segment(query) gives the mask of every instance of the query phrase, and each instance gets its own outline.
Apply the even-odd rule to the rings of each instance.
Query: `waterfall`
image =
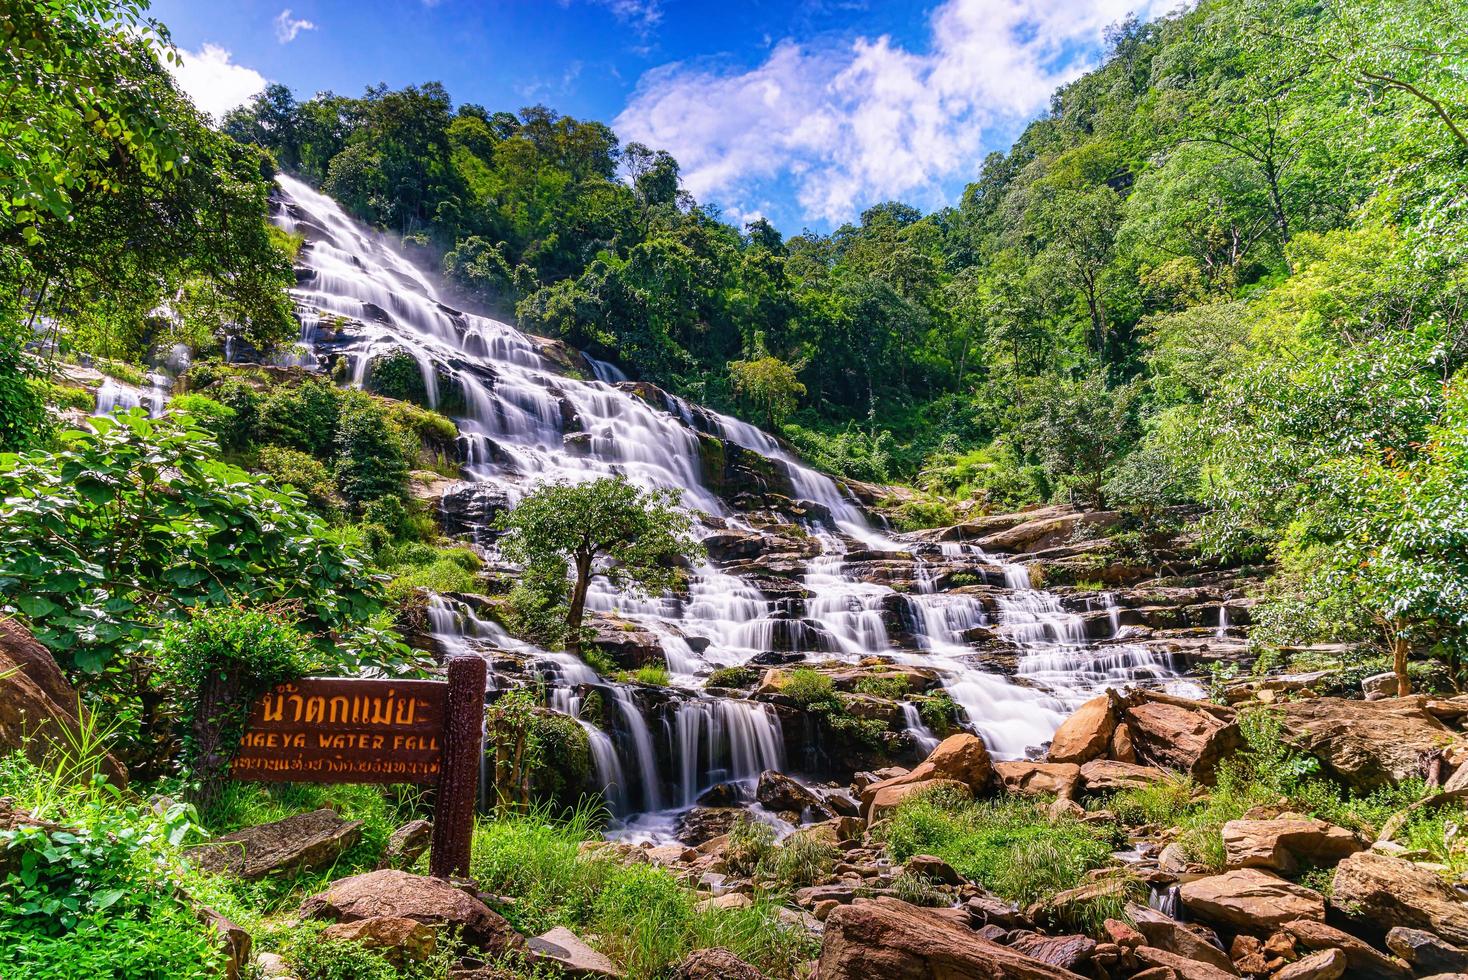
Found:
[[[931,730],[922,720],[916,705],[908,701],[904,701],[901,706],[906,730],[916,742],[924,754],[928,753],[939,744],[939,740]]]
[[[921,560],[910,594],[857,576],[849,567],[852,552],[912,553],[912,546],[873,528],[846,487],[804,465],[779,440],[755,426],[634,384],[613,364],[572,354],[499,321],[450,307],[435,280],[382,237],[347,216],[332,200],[289,176],[280,176],[275,221],[304,236],[293,294],[306,351],[291,362],[317,369],[334,363],[352,384],[368,383],[374,357],[401,348],[417,362],[429,400],[454,412],[466,460],[462,475],[514,503],[542,480],[583,481],[618,473],[643,488],[674,488],[705,529],[751,531],[764,526],[719,495],[717,473],[705,473],[708,436],[768,459],[809,517],[797,531],[820,552],[789,579],[789,590],[762,592],[760,583],[701,561],[689,570],[686,592],[640,599],[618,592],[603,578],[594,579],[586,604],[592,615],[621,617],[658,638],[674,688],[655,709],[642,706],[629,685],[612,683],[574,656],[536,649],[456,604],[429,604],[433,636],[443,650],[505,649],[536,665],[545,679],[550,706],[577,719],[588,733],[597,781],[620,816],[691,805],[701,791],[719,781],[753,781],[764,768],[783,768],[784,742],[776,711],[760,701],[710,698],[701,689],[712,671],[776,651],[787,657],[855,662],[870,657],[930,668],[997,756],[1013,759],[1046,742],[1070,709],[1099,688],[1167,674],[1139,648],[1087,639],[1082,618],[1065,610],[1057,596],[1034,588],[1024,566],[1008,564],[995,623],[978,595],[938,591],[939,570]],[[980,661],[967,637],[980,628],[995,630],[1019,650],[1019,685]],[[937,550],[945,561],[994,563],[976,545],[946,541]],[[601,727],[580,716],[586,687],[602,692],[608,710]],[[906,727],[920,740],[933,738],[908,705]]]

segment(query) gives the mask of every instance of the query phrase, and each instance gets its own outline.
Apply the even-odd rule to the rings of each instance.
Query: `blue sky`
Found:
[[[367,85],[442,81],[457,102],[476,102],[497,111],[541,102],[567,114],[611,123],[622,137],[672,151],[682,165],[686,188],[736,222],[764,214],[789,233],[805,226],[826,231],[878,201],[896,198],[926,209],[954,202],[989,150],[1006,148],[1026,121],[1042,112],[1054,87],[1094,65],[1100,55],[1104,28],[1132,11],[1149,13],[1146,0],[631,0],[154,0],[152,14],[168,26],[185,59],[179,81],[201,107],[218,114],[271,81],[283,82],[305,97],[321,89],[356,95]]]

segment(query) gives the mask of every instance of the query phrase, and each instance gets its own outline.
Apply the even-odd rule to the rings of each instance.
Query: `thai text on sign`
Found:
[[[232,775],[237,780],[320,782],[438,783],[441,771],[448,685],[440,681],[308,678],[276,687],[253,705],[232,766]]]

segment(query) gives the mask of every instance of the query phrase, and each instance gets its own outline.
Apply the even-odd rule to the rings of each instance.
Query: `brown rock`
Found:
[[[1385,940],[1388,947],[1408,962],[1420,973],[1456,972],[1468,969],[1468,952],[1445,942],[1430,932],[1398,926],[1392,928],[1387,934]]]
[[[865,816],[870,813],[872,799],[884,789],[895,786],[939,780],[952,780],[963,784],[973,793],[978,794],[986,790],[993,778],[993,765],[983,741],[969,733],[959,733],[944,739],[923,762],[909,772],[870,784],[862,790],[862,811]]]
[[[33,762],[41,765],[54,748],[68,749],[78,732],[77,696],[49,651],[16,620],[0,617],[0,756],[19,750]],[[127,770],[112,756],[106,753],[100,761],[100,771],[115,785],[126,786]]]
[[[1086,791],[1092,793],[1107,793],[1127,789],[1143,788],[1168,780],[1168,774],[1155,767],[1102,759],[1096,759],[1081,766],[1081,779]]]
[[[1369,851],[1350,855],[1337,866],[1333,881],[1331,903],[1348,915],[1361,921],[1426,930],[1457,946],[1468,944],[1468,908],[1445,882],[1434,874],[1407,861]]]
[[[1132,763],[1136,763],[1137,759],[1130,725],[1124,722],[1119,722],[1116,726],[1111,739],[1109,751],[1110,758],[1117,761]]]
[[[1179,889],[1181,899],[1188,910],[1203,920],[1242,931],[1261,932],[1297,919],[1324,920],[1325,904],[1321,894],[1259,870],[1245,869],[1183,883]]]
[[[1160,967],[1170,969],[1182,980],[1237,980],[1237,974],[1230,970],[1224,970],[1210,964],[1151,946],[1140,946],[1133,951],[1138,961],[1149,967]]]
[[[1216,706],[1145,692],[1136,692],[1129,698],[1124,717],[1139,761],[1189,774],[1202,783],[1212,784],[1218,763],[1242,744],[1240,731],[1230,712],[1226,714]]]
[[[1236,972],[1230,956],[1199,933],[1195,929],[1149,907],[1133,904],[1128,906],[1128,912],[1133,918],[1136,929],[1145,939],[1145,944],[1193,960],[1205,963],[1231,975]]]
[[[527,943],[526,958],[532,965],[545,965],[551,967],[564,976],[575,978],[619,977],[626,975],[604,955],[589,946],[567,928],[557,927],[544,934],[530,939]]]
[[[1292,936],[1296,944],[1309,950],[1340,949],[1346,956],[1348,969],[1352,977],[1359,977],[1363,980],[1404,980],[1411,974],[1402,964],[1352,935],[1324,923],[1311,920],[1297,920],[1283,924],[1282,930]]]
[[[261,878],[273,873],[318,869],[330,865],[360,840],[362,822],[344,820],[328,807],[243,829],[189,849],[187,853],[192,863],[205,870],[230,874],[249,880]]]
[[[408,868],[428,849],[431,839],[432,825],[428,820],[418,819],[409,822],[398,828],[391,834],[385,847],[383,856],[379,864],[379,868]]]
[[[1024,932],[1017,935],[1011,935],[1007,944],[1011,949],[1042,962],[1069,970],[1077,970],[1090,960],[1097,947],[1097,942],[1083,935],[1048,936],[1033,932]]]
[[[242,928],[229,919],[210,908],[201,906],[196,911],[196,917],[218,935],[220,945],[225,955],[225,980],[239,980],[245,966],[249,962],[252,946],[252,937]]]
[[[1023,955],[985,939],[932,910],[920,908],[889,898],[860,901],[833,911],[826,923],[817,976],[822,980],[1029,980],[1073,980],[1080,975]]]
[[[1085,702],[1058,728],[1052,740],[1047,757],[1051,763],[1069,763],[1080,764],[1106,755],[1116,726],[1117,718],[1110,691]]]
[[[829,807],[811,791],[791,777],[772,770],[766,770],[760,774],[756,792],[758,802],[773,812],[793,812],[801,815],[802,820],[824,820],[836,816]]]
[[[963,884],[966,880],[944,860],[931,855],[919,854],[907,859],[906,866],[908,872],[939,884],[954,885]]]
[[[1108,918],[1103,924],[1103,929],[1112,942],[1123,948],[1130,948],[1142,945],[1147,942],[1146,937],[1132,926],[1119,920]]]
[[[912,782],[894,782],[890,784],[879,783],[868,789],[874,791],[869,795],[864,791],[863,796],[868,820],[873,823],[886,817],[904,800],[936,789],[946,789],[964,796],[971,794],[967,784],[951,779],[931,779],[926,781]]]
[[[1289,742],[1320,759],[1325,769],[1359,792],[1366,792],[1422,774],[1425,757],[1454,740],[1451,732],[1426,710],[1424,697],[1413,696],[1368,702],[1330,698],[1314,698],[1282,703],[1274,708],[1283,721]]]
[[[1275,819],[1256,820],[1244,819],[1226,822],[1222,829],[1227,869],[1262,868],[1292,875],[1304,861],[1317,864],[1333,864],[1348,855],[1364,849],[1364,845],[1351,832],[1318,819],[1294,815],[1288,815]]]
[[[1344,975],[1347,968],[1347,957],[1341,950],[1332,948],[1315,952],[1277,971],[1273,976],[1273,980],[1337,980]]]
[[[1042,763],[1015,761],[995,763],[994,770],[1006,792],[1028,796],[1045,795],[1069,799],[1075,795],[1081,776],[1081,766],[1068,763]]]
[[[1131,975],[1131,980],[1181,980],[1180,975],[1173,969],[1166,967],[1152,967]]]
[[[694,951],[678,964],[672,976],[672,980],[765,980],[764,974],[725,948],[715,947]]]
[[[476,898],[443,880],[419,876],[388,868],[334,881],[326,891],[305,900],[298,913],[304,918],[330,918],[344,923],[381,916],[394,916],[412,919],[427,925],[456,927],[465,942],[494,954],[520,949],[525,942],[504,919]]]
[[[351,941],[377,951],[400,969],[407,962],[420,962],[433,954],[436,948],[436,933],[433,927],[412,919],[395,916],[377,916],[354,921],[334,923],[321,932],[321,938],[325,940]]]

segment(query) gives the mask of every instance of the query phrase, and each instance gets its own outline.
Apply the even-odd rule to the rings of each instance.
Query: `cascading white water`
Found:
[[[445,405],[454,396],[469,479],[494,489],[513,505],[537,481],[579,481],[619,472],[640,486],[677,488],[685,506],[711,516],[711,525],[749,530],[749,523],[705,482],[700,431],[761,455],[785,469],[796,498],[813,504],[807,530],[822,547],[800,581],[809,598],[776,604],[743,580],[704,562],[691,571],[686,595],[639,599],[618,593],[597,578],[588,597],[588,610],[625,617],[659,637],[673,685],[693,696],[659,710],[663,720],[650,724],[630,684],[610,683],[573,655],[535,649],[460,611],[430,606],[435,635],[448,651],[483,645],[520,652],[544,667],[552,706],[578,719],[590,737],[596,774],[619,814],[688,805],[713,782],[754,779],[763,768],[783,768],[784,741],[777,714],[765,703],[703,695],[702,683],[716,667],[741,665],[771,650],[850,661],[872,656],[934,668],[971,727],[1002,757],[1018,757],[1047,740],[1070,707],[1100,684],[1137,679],[1136,656],[1096,650],[1053,596],[1033,589],[1022,566],[1006,567],[1010,597],[1001,598],[999,624],[991,623],[976,595],[938,591],[931,568],[919,566],[916,594],[901,595],[888,585],[860,580],[845,568],[851,551],[905,552],[908,546],[871,527],[860,508],[837,482],[805,466],[774,438],[752,425],[632,386],[613,364],[586,359],[591,381],[570,376],[539,342],[504,323],[450,308],[432,278],[324,196],[283,175],[278,223],[305,236],[295,297],[302,324],[302,342],[316,347],[298,363],[325,368],[337,357],[347,359],[345,375],[358,385],[369,379],[373,357],[399,347],[417,360],[430,401]],[[996,626],[1021,648],[1021,686],[976,664],[967,632]],[[581,716],[585,687],[601,691],[606,708],[599,725]],[[947,543],[944,557],[989,560],[974,546]],[[933,737],[912,709],[906,725],[922,741]],[[903,636],[888,633],[893,615],[903,620]]]

